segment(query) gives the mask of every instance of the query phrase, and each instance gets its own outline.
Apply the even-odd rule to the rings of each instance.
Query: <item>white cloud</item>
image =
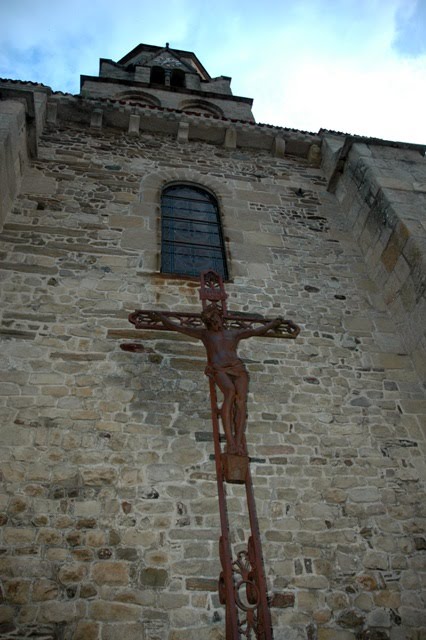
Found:
[[[213,5],[200,0],[170,0],[161,6],[146,0],[121,4],[113,0],[76,0],[66,3],[52,3],[48,0],[16,0],[0,5],[0,76],[40,81],[51,86],[55,90],[78,91],[80,74],[97,75],[99,57],[119,59],[140,42],[162,46],[168,40],[171,47],[193,50],[211,74],[233,76],[233,93],[254,98],[254,110],[257,121],[314,131],[321,127],[380,137],[426,143],[426,132],[422,104],[425,100],[426,82],[426,56],[401,53],[409,40],[410,29],[416,20],[416,38],[421,28],[419,5],[423,0],[264,0],[261,7],[257,0],[217,0]]]
[[[372,63],[364,69],[355,60],[325,61],[320,58],[301,61],[266,94],[259,95],[255,105],[255,112],[262,121],[315,131],[322,127],[356,134],[426,143],[426,130],[423,119],[426,82],[426,56],[421,60],[384,60]]]

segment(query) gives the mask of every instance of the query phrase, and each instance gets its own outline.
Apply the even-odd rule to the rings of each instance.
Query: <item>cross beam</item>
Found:
[[[257,327],[264,326],[271,322],[271,319],[264,318],[256,315],[228,313],[223,316],[223,325],[225,330],[238,329],[253,329]],[[137,310],[130,314],[128,320],[134,325],[136,329],[148,329],[170,331],[170,327],[165,326],[158,316],[159,312],[152,310]],[[202,328],[204,325],[200,314],[185,312],[168,312],[162,311],[161,315],[165,317],[174,319],[181,327],[194,328]],[[300,328],[290,320],[286,320],[282,319],[279,325],[275,328],[268,331],[266,335],[269,337],[292,339],[296,338],[300,332]]]
[[[238,358],[237,347],[239,340],[254,336],[263,336],[290,339],[296,339],[301,329],[290,320],[264,318],[259,315],[228,313],[226,303],[227,297],[221,277],[213,270],[201,273],[200,297],[203,309],[202,314],[183,312],[166,312],[151,310],[137,310],[129,315],[129,321],[138,329],[176,331],[201,340],[206,348],[207,356],[206,374],[209,380],[215,460],[221,527],[219,554],[222,567],[218,585],[220,602],[226,606],[226,640],[239,640],[244,637],[259,640],[272,640],[272,625],[268,603],[260,536],[245,434],[247,414],[248,373],[242,361]],[[246,549],[233,556],[226,498],[225,483],[245,484],[249,522],[251,531]],[[120,345],[123,350],[133,352],[143,350],[138,343],[126,343]],[[225,434],[226,446],[222,449],[220,424]],[[218,405],[217,388],[223,393],[222,405]]]

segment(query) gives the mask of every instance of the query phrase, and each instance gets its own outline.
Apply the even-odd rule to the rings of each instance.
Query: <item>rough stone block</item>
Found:
[[[71,565],[65,565],[59,570],[58,577],[59,581],[63,584],[72,584],[80,582],[85,578],[87,573],[87,569],[84,565],[80,564],[73,564]]]
[[[50,601],[48,602],[42,602],[40,605],[38,620],[43,623],[48,623],[67,624],[79,618],[80,614],[74,602],[60,602]]]
[[[118,585],[126,585],[129,581],[129,565],[124,562],[109,562],[105,561],[93,565],[92,570],[92,575],[94,580],[97,584]]]
[[[153,483],[159,482],[163,482],[178,481],[183,479],[183,471],[181,466],[170,464],[166,465],[162,464],[154,464],[148,466],[147,471],[147,476],[149,481]]]
[[[13,607],[5,605],[0,605],[0,624],[4,624],[13,621],[15,611]]]
[[[82,620],[78,622],[75,632],[72,637],[72,640],[99,640],[99,637],[101,626],[99,623],[92,621],[88,621]]]
[[[142,570],[141,575],[141,582],[145,587],[158,588],[164,587],[168,581],[168,572],[164,569],[160,569],[149,567]]]
[[[14,579],[16,580],[4,581],[4,594],[5,600],[7,604],[23,604],[29,602],[30,586],[30,582],[20,579]]]
[[[143,614],[141,607],[136,605],[117,602],[111,602],[104,600],[96,600],[90,603],[89,608],[90,617],[94,620],[112,622],[139,621]]]
[[[103,624],[102,629],[101,640],[116,640],[118,637],[122,640],[143,640],[146,638],[145,634],[144,625],[141,623],[121,623],[117,624]]]
[[[57,597],[59,592],[58,585],[54,581],[45,579],[41,579],[34,582],[32,589],[32,600],[35,602],[50,600],[55,600]]]

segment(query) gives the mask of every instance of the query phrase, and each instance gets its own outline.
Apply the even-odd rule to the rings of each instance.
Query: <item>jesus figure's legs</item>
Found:
[[[226,438],[228,451],[233,453],[235,449],[235,443],[233,429],[233,413],[235,398],[235,387],[233,382],[229,375],[224,372],[216,372],[214,378],[215,383],[217,384],[223,395],[223,400],[220,412],[221,413],[222,423]]]
[[[215,373],[214,379],[223,395],[223,400],[221,410],[221,416],[229,453],[246,454],[245,447],[243,442],[246,419],[246,401],[248,389],[248,375],[246,371],[242,370],[238,375],[230,374],[223,371]]]

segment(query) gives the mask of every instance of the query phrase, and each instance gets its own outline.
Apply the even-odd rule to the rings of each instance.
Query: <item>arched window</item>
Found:
[[[198,277],[201,271],[212,269],[219,273],[224,279],[228,277],[223,239],[217,203],[214,197],[202,188],[185,185],[174,185],[163,190],[161,203],[162,213],[162,261],[161,272],[166,273],[171,273]]]
[[[185,72],[179,69],[175,69],[173,70],[172,70],[170,83],[172,87],[185,87]]]
[[[160,84],[164,85],[165,83],[165,72],[163,68],[158,66],[155,66],[151,68],[150,79],[150,83],[156,84]]]

